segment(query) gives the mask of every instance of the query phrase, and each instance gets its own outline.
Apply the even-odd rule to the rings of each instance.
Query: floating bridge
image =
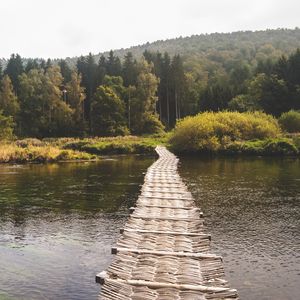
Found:
[[[132,213],[124,228],[120,230],[121,234],[116,246],[112,250],[112,254],[116,255],[112,263],[107,270],[100,273],[96,276],[96,281],[102,285],[100,299],[127,300],[131,299],[138,300],[175,300],[238,299],[237,290],[230,288],[225,278],[222,257],[211,253],[210,244],[211,236],[204,232],[202,211],[196,207],[193,197],[181,179],[177,170],[178,158],[165,148],[159,146],[155,149],[160,158],[148,168],[143,186],[135,208],[131,208]]]

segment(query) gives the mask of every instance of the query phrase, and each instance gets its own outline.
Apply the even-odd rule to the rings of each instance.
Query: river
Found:
[[[111,260],[110,248],[116,241],[119,230],[126,221],[129,207],[133,205],[138,195],[146,169],[153,162],[154,158],[139,156],[121,156],[102,160],[98,162],[50,164],[44,165],[0,165],[0,299],[96,299],[100,288],[94,281],[95,274],[108,266]],[[210,159],[206,158],[183,158],[180,165],[180,173],[195,197],[197,203],[204,213],[207,231],[212,234],[212,246],[214,252],[223,256],[225,271],[232,287],[237,288],[242,299],[261,299],[284,300],[298,298],[300,245],[299,209],[300,197],[300,160],[287,159],[245,158],[241,159],[229,158]]]

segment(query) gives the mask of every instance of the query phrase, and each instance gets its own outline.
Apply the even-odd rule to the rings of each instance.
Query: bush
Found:
[[[237,141],[227,145],[223,152],[229,154],[236,154],[236,153],[240,154],[261,155],[296,155],[300,153],[292,139],[284,138],[273,138],[271,139],[260,140],[244,141]]]
[[[34,138],[25,138],[27,139],[18,140],[16,141],[16,145],[22,148],[25,148],[29,146],[34,146],[39,147],[43,146],[43,142],[41,140]]]
[[[299,111],[291,110],[288,112],[283,113],[279,119],[279,123],[282,129],[290,133],[293,133],[300,132],[300,113]]]
[[[180,121],[178,123],[170,139],[170,143],[173,150],[180,152],[189,152],[208,151],[212,152],[224,149],[229,144],[235,141],[259,139],[272,138],[280,134],[280,128],[276,119],[271,116],[261,112],[249,112],[241,113],[224,111],[226,112],[205,112],[192,117],[187,117]]]
[[[298,150],[291,140],[287,139],[271,139],[267,141],[264,147],[264,151],[266,155],[267,154],[274,155],[274,154],[279,155],[277,154],[286,155],[296,155],[298,154]]]
[[[145,134],[162,134],[164,131],[164,127],[160,120],[159,120],[157,116],[149,113],[145,113],[143,116],[143,127],[142,132]]]

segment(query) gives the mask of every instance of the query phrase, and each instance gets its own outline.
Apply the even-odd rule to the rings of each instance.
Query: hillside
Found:
[[[127,52],[132,52],[134,57],[140,58],[145,50],[153,52],[168,52],[172,57],[175,53],[182,55],[187,66],[189,61],[198,58],[202,58],[219,63],[230,60],[246,60],[251,64],[257,60],[263,60],[268,58],[275,59],[279,57],[283,54],[289,54],[297,48],[300,48],[300,28],[293,29],[280,29],[261,31],[243,31],[231,33],[219,33],[195,35],[188,37],[182,37],[140,45],[125,49],[114,50],[114,53],[122,59]],[[71,66],[77,62],[77,57],[67,59]],[[95,59],[97,62],[102,54],[107,56],[108,52],[96,54]]]
[[[288,55],[292,53],[295,49],[300,48],[300,27],[293,29],[276,29],[261,31],[242,31],[230,33],[220,33],[193,35],[189,37],[181,37],[165,40],[160,40],[150,43],[135,46],[125,49],[120,49],[114,50],[114,54],[122,59],[128,52],[132,52],[133,57],[140,58],[145,50],[152,52],[167,52],[172,56],[179,53],[183,58],[187,69],[195,69],[195,60],[202,59],[200,60],[220,64],[229,63],[233,61],[246,61],[251,65],[256,66],[257,61],[263,61],[268,59],[275,60],[284,54]],[[77,61],[78,57],[68,57],[66,60],[70,66],[75,66]],[[101,55],[108,56],[108,52],[99,53],[94,55],[95,60],[97,63]],[[0,62],[4,68],[7,61],[0,58]],[[25,65],[28,58],[23,58]]]

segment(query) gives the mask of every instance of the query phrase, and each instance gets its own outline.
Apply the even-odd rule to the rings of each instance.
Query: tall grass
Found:
[[[15,163],[36,162],[52,162],[70,160],[88,160],[94,158],[92,155],[82,152],[77,151],[60,149],[56,147],[47,145],[45,146],[31,146],[23,147],[19,146],[15,143],[0,143],[0,163],[15,162]]]

